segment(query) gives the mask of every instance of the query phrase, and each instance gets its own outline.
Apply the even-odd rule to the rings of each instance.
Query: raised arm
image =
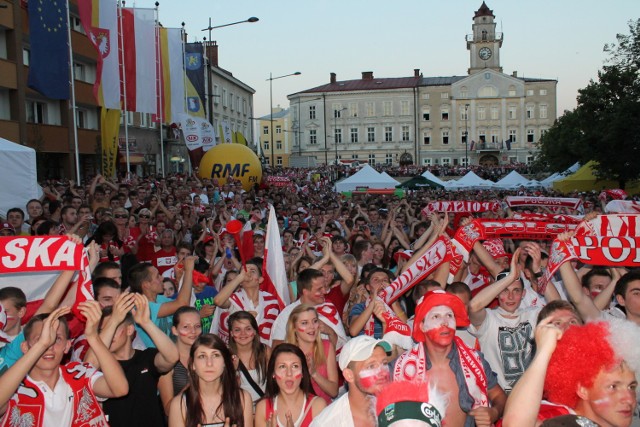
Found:
[[[230,307],[229,299],[235,291],[245,278],[245,269],[241,268],[238,275],[228,284],[222,287],[219,293],[215,296],[214,300],[214,304],[219,307],[226,309]]]
[[[171,315],[182,306],[189,306],[192,292],[193,276],[195,261],[199,258],[196,256],[187,256],[184,261],[184,273],[182,285],[175,300],[170,302],[164,303],[160,306],[157,317],[166,317]]]
[[[154,363],[159,372],[166,373],[175,366],[179,359],[179,354],[176,346],[168,336],[155,325],[151,320],[149,306],[147,298],[140,294],[135,294],[135,307],[132,312],[135,321],[149,336],[158,350],[154,360]]]

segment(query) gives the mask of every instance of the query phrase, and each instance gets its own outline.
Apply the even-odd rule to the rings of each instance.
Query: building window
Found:
[[[342,143],[342,129],[335,129],[334,134],[334,139],[336,144]]]
[[[548,129],[541,129],[540,131],[540,135],[541,137],[545,135],[548,131]]]
[[[422,111],[422,117],[424,121],[429,121],[430,119],[430,108],[428,107],[424,107]]]
[[[343,108],[341,104],[334,104],[333,108],[334,112],[334,118],[341,118],[342,116]]]
[[[508,92],[508,96],[512,97],[516,96],[516,90],[515,86],[511,85],[513,86],[509,86]]]
[[[384,101],[383,104],[383,116],[389,116],[393,115],[392,102],[390,101]]]
[[[529,89],[526,91],[526,95],[529,96],[534,96],[534,91],[535,90]]]
[[[467,120],[468,120],[468,108],[464,108],[466,107],[464,105],[460,107],[460,120],[464,121]]]
[[[441,93],[441,99],[449,99],[449,94],[448,92],[445,92]]]
[[[375,114],[375,104],[372,102],[366,102],[365,106],[366,110],[366,116],[369,117],[373,117]]]
[[[516,119],[517,115],[517,108],[515,105],[511,105],[508,109],[508,119],[512,119],[510,120]]]
[[[539,106],[540,118],[543,119],[547,119],[547,106],[546,104],[542,104]]]
[[[268,135],[269,133],[269,126],[263,126],[263,133],[264,135]]]
[[[81,63],[75,62],[74,63],[74,75],[75,79],[81,81],[85,81],[85,73],[86,75],[85,65]]]
[[[23,48],[23,65],[28,66],[30,65],[30,50],[26,48]]]
[[[27,122],[33,123],[46,124],[47,122],[47,104],[42,102],[32,101],[27,100],[26,104]]]
[[[444,145],[448,145],[449,143],[449,131],[447,130],[443,130],[442,133],[442,142]]]
[[[488,97],[494,98],[498,96],[498,92],[496,88],[492,86],[484,86],[478,91],[478,95],[479,97],[490,98]]]
[[[269,142],[270,141],[265,140],[263,143],[264,150],[269,150],[270,145]]]
[[[462,86],[460,90],[460,97],[463,98],[468,98],[468,88],[466,86]]]
[[[492,130],[491,133],[491,142],[496,143],[499,141],[499,130]]]
[[[492,106],[491,109],[491,119],[494,120],[498,120],[499,118],[499,108],[496,106]]]
[[[461,137],[460,139],[462,144],[466,144],[467,141],[466,132],[467,131],[463,130],[461,132]]]
[[[432,159],[430,158],[424,158],[423,161],[423,165],[427,166],[431,166],[432,162]]]
[[[85,110],[77,107],[76,111],[76,115],[77,127],[83,129],[89,128],[88,127],[88,122],[87,124],[88,119],[87,116],[88,112]]]
[[[70,21],[72,30],[79,32],[83,34],[86,34],[82,25],[80,18],[76,16],[72,15],[70,15]]]
[[[393,155],[389,153],[388,152],[385,156],[385,162],[387,165],[391,165],[393,162]]]
[[[482,143],[486,142],[486,131],[484,130],[479,130],[478,133],[478,137],[479,141],[484,142]]]
[[[309,129],[309,143],[310,145],[314,145],[317,144],[317,132],[315,129],[311,129],[310,131]]]
[[[368,157],[368,163],[371,165],[375,165],[376,163],[376,158],[375,154],[369,154]]]
[[[367,142],[375,142],[375,128],[373,127],[368,127],[367,130]]]
[[[535,114],[534,113],[535,107],[532,105],[527,105],[526,108],[526,117],[527,119],[531,119],[535,118]]]
[[[275,133],[277,134],[281,134],[282,132],[282,130],[281,125],[276,125]]]
[[[242,102],[242,113],[246,115],[247,113],[247,102],[246,98],[243,97]]]
[[[547,90],[545,89],[540,89],[539,91],[539,95],[544,96],[548,95],[547,94]]]
[[[401,101],[401,115],[410,115],[409,102],[408,100],[405,100]]]
[[[451,164],[451,159],[447,157],[441,159],[441,163],[444,165],[448,165]]]
[[[349,111],[349,117],[358,117],[358,107],[357,103],[349,103],[349,107],[348,105]]]
[[[535,130],[531,129],[528,129],[527,132],[527,142],[529,143],[533,143],[535,138]]]
[[[140,126],[141,128],[145,128],[148,127],[148,117],[147,113],[139,113],[140,121]]]
[[[425,100],[429,100],[430,98],[430,94],[428,93],[426,93],[422,95],[422,99]]]
[[[282,141],[276,141],[276,149],[278,150],[282,150]]]
[[[385,126],[385,142],[392,142],[393,140],[393,130],[391,126]]]
[[[459,159],[459,163],[464,166],[467,166],[468,164],[468,157],[462,157]]]
[[[410,139],[410,130],[408,125],[403,125],[402,128],[402,141],[405,142],[409,141]]]
[[[283,158],[281,156],[277,156],[276,159],[276,165],[278,166],[282,166],[283,164]]]
[[[359,141],[358,128],[351,128],[350,131],[350,137],[351,143],[358,143]]]
[[[315,120],[316,118],[316,107],[314,106],[309,106],[309,119],[311,120]]]
[[[441,120],[444,121],[448,121],[449,119],[449,107],[447,106],[445,106],[441,108]]]
[[[229,93],[229,106],[232,112],[234,109],[234,97],[233,93]]]
[[[479,106],[478,109],[478,120],[485,120],[486,118],[486,108],[483,106]]]
[[[526,158],[526,163],[527,165],[531,165],[534,161],[534,156],[532,155],[528,155]]]
[[[226,89],[223,88],[222,90],[222,94],[221,96],[222,100],[222,104],[224,108],[228,107],[227,103],[228,101],[227,97],[227,93]]]
[[[358,154],[352,154],[351,157],[352,160],[358,160],[359,157]]]
[[[509,139],[512,143],[516,143],[517,141],[517,130],[513,129],[511,130],[509,130]]]
[[[423,134],[423,144],[426,145],[430,145],[431,141],[431,135],[430,131],[424,131]]]
[[[219,86],[217,85],[213,85],[213,103],[216,105],[220,104],[219,103],[220,96],[219,91]]]

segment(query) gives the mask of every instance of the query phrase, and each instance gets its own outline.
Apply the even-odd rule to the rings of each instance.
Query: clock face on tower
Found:
[[[492,52],[490,48],[486,47],[482,47],[478,52],[479,57],[483,60],[487,60],[492,56]]]

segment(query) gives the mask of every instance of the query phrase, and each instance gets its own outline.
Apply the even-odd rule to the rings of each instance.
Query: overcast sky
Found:
[[[425,76],[466,75],[470,56],[466,48],[465,35],[470,34],[473,15],[483,2],[478,0],[198,0],[160,0],[159,19],[165,27],[178,27],[185,21],[189,41],[202,40],[210,17],[214,26],[239,21],[256,15],[260,21],[213,30],[213,38],[219,44],[219,65],[256,90],[254,98],[254,111],[256,116],[269,114],[269,73],[278,76],[300,71],[301,75],[273,81],[274,105],[288,106],[287,94],[328,83],[330,72],[336,72],[338,80],[359,79],[362,71],[373,71],[375,77],[412,77],[414,68],[419,68]],[[640,0],[540,0],[535,2],[516,0],[490,0],[486,3],[496,15],[497,29],[505,34],[501,53],[501,64],[505,73],[517,71],[520,76],[558,79],[558,112],[574,108],[578,89],[587,85],[590,79],[595,79],[606,58],[603,49],[605,43],[615,42],[616,33],[628,33],[628,21],[640,18]],[[153,7],[155,0],[127,1],[127,6]]]

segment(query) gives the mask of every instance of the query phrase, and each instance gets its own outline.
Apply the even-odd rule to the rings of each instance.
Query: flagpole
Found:
[[[121,70],[123,86],[123,107],[125,138],[126,167],[127,171],[124,179],[128,179],[130,171],[130,160],[128,140],[128,117],[127,110],[126,81],[125,58],[124,46],[123,25],[123,18],[122,9],[126,2],[123,0],[118,2],[118,6],[120,26],[120,30],[119,34],[121,51]]]
[[[162,172],[162,176],[165,177],[163,137],[164,112],[163,103],[163,98],[162,94],[164,90],[162,76],[162,61],[160,49],[160,34],[159,11],[159,2],[155,2],[156,34],[156,65],[157,63],[156,72],[157,70],[156,77],[158,92],[159,116],[160,138],[161,164]]]
[[[182,71],[183,69],[184,93],[184,108],[182,114],[186,114],[188,110],[188,106],[187,81],[188,81],[186,71],[186,49],[185,24],[186,23],[182,22],[181,38],[182,42],[182,60],[183,64]]]
[[[74,140],[75,158],[76,182],[80,184],[80,174],[79,151],[78,143],[77,120],[76,110],[75,89],[75,71],[73,61],[73,54],[71,32],[71,27],[69,6],[69,2],[65,0],[67,20],[68,39],[69,59],[70,63],[71,95],[73,122],[73,132]]]

